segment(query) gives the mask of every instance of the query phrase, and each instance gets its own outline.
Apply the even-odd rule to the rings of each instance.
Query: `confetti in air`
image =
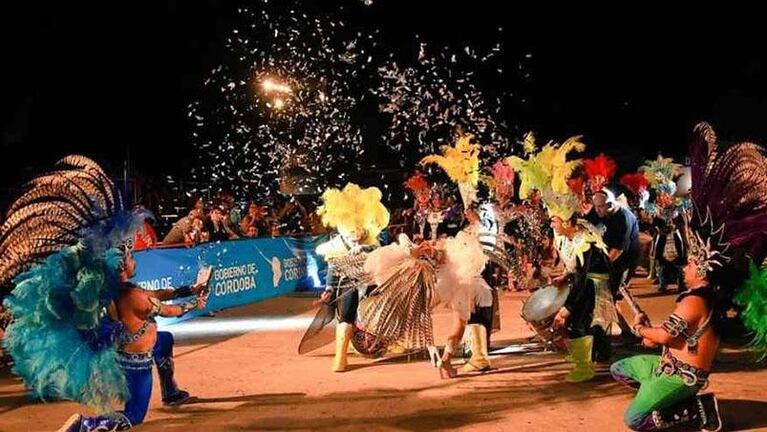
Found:
[[[511,151],[510,131],[502,117],[503,95],[488,97],[478,84],[480,73],[487,74],[489,70],[497,79],[503,72],[502,68],[493,65],[501,49],[500,44],[495,45],[487,54],[480,54],[468,45],[458,53],[444,47],[435,55],[430,54],[427,44],[421,43],[417,61],[405,66],[391,60],[378,69],[379,85],[371,91],[379,98],[381,111],[390,116],[389,126],[383,138],[389,147],[401,154],[416,153],[413,158],[436,152],[440,146],[454,142],[457,137],[466,133],[474,135],[485,147],[482,151],[491,156],[509,155]],[[414,161],[403,158],[400,162],[403,166],[412,166]]]
[[[200,158],[194,175],[197,180],[236,192],[260,196],[272,194],[289,182],[294,193],[312,193],[329,183],[338,185],[355,165],[357,157],[364,152],[360,130],[353,120],[354,111],[365,89],[354,88],[364,81],[358,77],[366,73],[371,59],[362,45],[373,44],[373,38],[347,28],[343,21],[320,17],[311,17],[295,10],[274,12],[265,3],[262,10],[239,9],[237,25],[226,38],[222,63],[213,69],[205,81],[200,98],[189,106],[189,116],[193,123],[192,139]]]
[[[396,171],[413,168],[423,156],[437,152],[442,145],[451,145],[460,134],[472,134],[482,146],[483,166],[514,153],[516,129],[505,124],[509,113],[504,107],[514,99],[506,89],[526,72],[522,64],[510,74],[504,74],[502,44],[491,42],[480,50],[467,42],[457,46],[437,48],[416,41],[416,52],[409,58],[378,39],[383,36],[380,32],[354,26],[331,16],[311,15],[263,1],[258,10],[239,9],[235,26],[225,38],[221,63],[209,72],[199,98],[188,107],[193,128],[192,141],[199,157],[193,179],[212,186],[212,190],[229,189],[237,195],[268,198],[278,191],[293,194],[316,194],[328,186],[340,186],[373,169],[395,174],[379,179],[381,183],[396,181]]]

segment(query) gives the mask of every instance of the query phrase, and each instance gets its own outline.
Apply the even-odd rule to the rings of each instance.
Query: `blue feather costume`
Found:
[[[0,228],[0,287],[13,288],[3,303],[14,319],[6,330],[4,346],[14,360],[13,372],[21,377],[35,396],[45,400],[73,400],[88,406],[99,413],[111,413],[115,403],[122,403],[130,398],[125,372],[119,363],[116,342],[122,326],[106,317],[106,309],[117,296],[120,285],[119,274],[126,243],[149,215],[145,212],[133,213],[126,210],[114,185],[95,162],[82,156],[68,156],[57,163],[56,170],[38,177],[27,184],[27,191],[11,206],[7,219]]]

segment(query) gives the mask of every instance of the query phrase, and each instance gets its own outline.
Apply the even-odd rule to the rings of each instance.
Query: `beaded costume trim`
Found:
[[[701,390],[708,386],[709,381],[708,378],[710,374],[704,370],[688,364],[676,358],[666,349],[661,357],[659,365],[656,370],[656,376],[664,375],[669,376],[677,375],[681,377],[685,385],[692,386],[701,385]]]

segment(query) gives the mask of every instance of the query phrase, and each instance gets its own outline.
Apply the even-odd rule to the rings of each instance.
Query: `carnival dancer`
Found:
[[[764,304],[767,294],[767,273],[758,271],[754,262],[761,263],[766,254],[767,211],[767,176],[764,170],[767,160],[764,149],[752,143],[740,143],[718,153],[715,133],[707,123],[696,125],[694,139],[690,147],[692,183],[691,193],[694,209],[688,232],[688,263],[683,270],[687,289],[678,297],[675,311],[659,326],[651,326],[646,315],[638,314],[634,321],[634,332],[643,339],[644,346],[662,346],[662,355],[638,355],[612,364],[611,371],[616,380],[639,391],[625,414],[625,422],[631,429],[645,431],[685,425],[697,427],[705,431],[718,431],[722,426],[716,399],[713,394],[699,394],[708,383],[721,336],[720,324],[732,306],[733,298],[741,309],[741,321],[756,335],[752,346],[764,353],[767,346],[767,318],[755,305]],[[744,285],[744,264],[751,258],[751,277]]]
[[[456,346],[468,324],[468,337],[472,354],[463,371],[485,370],[490,368],[488,353],[489,336],[493,327],[494,308],[498,307],[497,297],[482,276],[468,278],[466,274],[454,280],[460,280],[464,284],[468,283],[472,298],[470,304],[471,314],[467,317],[465,308],[452,308],[459,313],[454,318],[454,326],[439,365],[442,374],[447,377],[455,376],[450,361]],[[430,155],[423,158],[420,164],[437,163],[458,187],[464,210],[465,227],[455,235],[449,244],[455,246],[459,237],[465,238],[473,237],[479,244],[480,240],[481,226],[477,202],[477,190],[479,179],[479,157],[481,145],[473,143],[474,137],[468,133],[458,137],[454,147],[443,146],[443,155]],[[509,179],[510,168],[500,173],[497,186],[501,189],[501,195],[508,197],[513,190],[513,176]],[[444,266],[439,273],[445,277],[438,277],[438,286],[443,286],[447,281],[452,280],[450,266]],[[483,248],[483,252],[497,261],[504,262],[509,261],[504,255],[499,258],[493,249]],[[488,258],[470,260],[483,270]],[[465,239],[459,242],[468,246],[474,244],[474,240],[470,241]],[[459,256],[458,252],[451,252],[451,256]]]
[[[518,196],[523,202],[511,210],[507,231],[515,244],[513,259],[510,260],[512,277],[509,284],[517,290],[531,289],[529,272],[540,273],[543,269],[542,263],[543,257],[546,253],[544,245],[547,237],[551,238],[551,231],[549,218],[541,198],[541,191],[537,188],[540,182],[535,181],[540,172],[523,170],[522,167],[526,165],[526,161],[516,156],[506,158],[507,164],[520,174],[521,181]],[[524,148],[529,160],[536,150],[535,134],[528,132],[524,139]],[[533,176],[528,178],[522,176]]]
[[[371,253],[364,267],[378,286],[360,309],[360,317],[368,330],[384,343],[396,342],[410,349],[428,349],[433,363],[439,369],[441,378],[452,378],[458,374],[451,361],[457,350],[468,322],[472,321],[472,313],[477,314],[469,332],[474,357],[467,370],[485,370],[490,367],[487,351],[487,325],[492,325],[492,293],[481,275],[487,260],[478,237],[479,221],[475,206],[466,211],[466,218],[472,223],[452,237],[436,241],[425,241],[417,246],[413,245],[406,236],[401,236],[399,242],[379,249]],[[454,147],[445,148],[443,156],[431,155],[423,159],[422,163],[438,163],[459,186],[464,205],[469,206],[475,201],[479,167],[478,158],[479,146],[471,143],[471,136],[461,136]],[[434,346],[431,312],[439,304],[447,305],[453,313],[451,329],[442,356]]]
[[[580,160],[567,160],[567,154],[572,151],[584,151],[585,145],[579,141],[580,137],[572,137],[561,145],[547,144],[537,153],[533,153],[525,160],[512,157],[512,162],[523,180],[521,187],[541,190],[543,202],[551,220],[555,235],[555,245],[559,256],[565,265],[566,273],[553,281],[559,285],[570,284],[570,291],[565,304],[556,315],[554,322],[555,328],[566,329],[569,337],[568,358],[574,367],[565,379],[570,382],[579,382],[589,380],[596,374],[592,359],[600,360],[609,355],[608,342],[603,330],[618,320],[609,286],[609,263],[606,256],[606,247],[597,229],[589,223],[574,216],[581,210],[581,202],[570,186],[569,180],[574,169],[580,164]],[[595,334],[597,338],[597,351],[593,352]]]
[[[118,297],[108,309],[110,318],[121,323],[122,330],[118,338],[118,362],[124,371],[129,395],[123,410],[118,413],[92,417],[75,414],[62,426],[61,431],[76,432],[111,430],[125,430],[142,423],[148,409],[151,396],[152,384],[151,366],[156,365],[160,382],[162,402],[167,406],[174,406],[186,402],[190,397],[189,393],[179,389],[174,377],[173,336],[170,332],[158,331],[154,317],[179,317],[193,310],[205,308],[207,297],[203,292],[204,285],[155,291],[147,291],[129,281],[135,274],[136,263],[129,251],[124,251],[122,255],[118,253],[111,257],[118,267],[120,282]],[[195,296],[192,300],[173,305],[163,304],[164,300]]]
[[[559,329],[567,329],[569,340],[569,359],[575,367],[565,379],[571,383],[590,380],[595,374],[593,361],[607,361],[610,356],[610,343],[607,337],[607,329],[618,320],[608,286],[609,276],[609,263],[607,259],[607,249],[597,228],[584,220],[574,218],[570,212],[575,212],[576,206],[569,210],[559,209],[551,211],[552,224],[555,234],[555,246],[565,266],[565,274],[552,281],[557,285],[570,284],[570,292],[564,305],[555,317],[554,326]]]
[[[664,214],[656,216],[653,220],[656,230],[656,237],[652,245],[658,280],[658,291],[665,292],[668,288],[668,283],[676,283],[678,292],[682,292],[686,289],[684,285],[683,268],[687,260],[686,246],[683,235],[684,227],[684,213],[676,212]]]
[[[433,363],[439,369],[441,378],[454,378],[458,373],[452,365],[452,358],[457,351],[467,325],[471,323],[469,334],[472,351],[472,357],[465,367],[465,371],[488,370],[490,366],[487,350],[488,318],[492,319],[492,294],[481,274],[488,260],[474,230],[479,221],[476,213],[466,217],[476,222],[454,236],[434,242],[426,241],[415,246],[405,235],[400,235],[399,242],[377,249],[370,254],[365,264],[365,270],[372,278],[377,287],[360,307],[360,320],[365,323],[367,330],[385,344],[396,342],[408,349],[428,349]],[[440,305],[448,306],[452,312],[452,322],[443,353],[439,354],[434,344],[431,310]]]
[[[104,415],[90,418],[74,415],[62,430],[123,430],[142,422],[148,406],[151,389],[151,366],[154,358],[158,365],[164,402],[171,404],[188,399],[188,393],[178,390],[173,378],[172,339],[168,335],[157,335],[153,322],[145,326],[142,320],[154,307],[168,315],[178,315],[194,306],[163,306],[158,298],[138,289],[129,288],[128,278],[132,275],[134,261],[125,255],[126,246],[149,214],[143,212],[131,213],[125,209],[118,191],[96,163],[82,156],[68,156],[57,163],[56,170],[38,177],[28,184],[28,189],[10,208],[8,218],[0,229],[0,284],[16,284],[4,304],[14,317],[3,343],[14,359],[13,372],[19,375],[36,396],[45,399],[64,399],[77,401]],[[125,402],[125,410],[114,412],[113,403]],[[183,290],[188,296],[201,291],[201,286]]]
[[[653,259],[653,266],[657,276],[659,285],[658,289],[662,292],[666,291],[670,281],[676,283],[680,292],[684,290],[684,278],[681,270],[687,262],[684,229],[685,212],[689,209],[689,199],[676,196],[677,187],[674,179],[682,174],[682,166],[669,158],[665,158],[659,155],[656,160],[648,160],[640,169],[647,179],[650,185],[650,189],[653,193],[645,208],[652,219],[655,234],[651,246],[651,255]]]
[[[414,224],[413,231],[413,238],[424,239],[427,220],[430,208],[430,200],[433,192],[431,186],[428,181],[422,173],[416,172],[405,181],[404,186],[414,194],[414,202],[413,207],[410,211],[412,215]],[[417,235],[415,234],[417,229]]]
[[[350,342],[354,334],[360,297],[364,296],[369,285],[363,267],[367,254],[378,246],[377,237],[388,224],[390,214],[381,202],[382,195],[379,189],[373,187],[364,189],[350,182],[341,190],[333,188],[327,190],[322,194],[323,204],[318,210],[324,225],[336,229],[338,233],[329,240],[317,247],[317,253],[325,258],[328,263],[326,286],[320,300],[328,306],[321,308],[304,337],[299,348],[300,353],[308,352],[321,345],[312,344],[311,340],[334,316],[337,320],[335,346],[335,354],[332,366],[333,372],[342,372],[347,370],[347,353]]]
[[[490,255],[492,265],[488,265],[485,271],[486,280],[490,283],[499,281],[503,274],[507,285],[515,278],[511,275],[516,264],[511,258],[514,252],[514,242],[507,232],[508,223],[515,217],[515,208],[511,202],[514,192],[514,185],[515,173],[505,160],[499,160],[491,167],[491,177],[487,180],[493,193],[494,202],[488,203],[480,207],[484,210],[482,213],[486,219],[479,234],[481,241]],[[493,283],[494,287],[499,284]]]

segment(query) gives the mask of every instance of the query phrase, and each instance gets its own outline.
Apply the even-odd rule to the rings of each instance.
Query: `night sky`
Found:
[[[517,134],[532,128],[546,141],[583,133],[591,155],[604,150],[631,170],[660,151],[680,158],[694,123],[704,119],[712,123],[723,139],[767,141],[767,62],[763,31],[754,10],[733,14],[645,9],[627,10],[565,10],[553,6],[539,10],[527,10],[492,1],[452,2],[374,0],[371,6],[351,1],[298,2],[294,7],[313,13],[332,13],[353,25],[380,29],[380,44],[398,55],[409,56],[417,46],[415,34],[428,43],[483,46],[502,40],[505,66],[510,72],[507,81],[484,90],[489,94],[508,92],[514,94],[505,118]],[[206,73],[221,61],[221,45],[240,3],[258,9],[260,1],[160,1],[105,3],[57,2],[2,6],[3,36],[2,158],[0,180],[4,202],[9,192],[41,168],[67,153],[80,152],[101,162],[110,173],[119,175],[128,150],[134,171],[148,176],[184,175],[194,161],[186,106],[199,95]]]

